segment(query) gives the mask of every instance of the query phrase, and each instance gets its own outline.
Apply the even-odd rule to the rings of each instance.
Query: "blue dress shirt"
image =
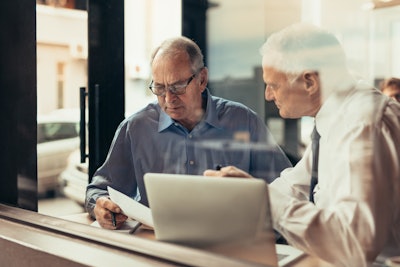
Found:
[[[206,89],[203,94],[203,101],[207,101],[206,111],[202,120],[190,131],[170,118],[160,107],[157,102],[151,103],[141,110],[127,118],[120,124],[116,132],[105,162],[95,173],[91,183],[87,186],[86,201],[86,208],[92,216],[96,200],[99,196],[108,196],[107,186],[110,186],[146,205],[148,204],[143,177],[145,173],[151,172],[201,175],[207,169],[213,169],[218,165],[226,166],[233,165],[249,173],[255,177],[263,178],[269,183],[279,176],[280,171],[292,165],[272,138],[263,121],[254,111],[239,103],[213,96]]]

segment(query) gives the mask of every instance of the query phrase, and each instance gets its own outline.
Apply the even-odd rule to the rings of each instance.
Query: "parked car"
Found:
[[[76,149],[69,157],[67,167],[60,175],[60,181],[63,185],[62,191],[65,196],[75,201],[83,206],[85,201],[86,187],[88,183],[88,165],[87,161],[83,163],[80,163],[80,149]]]
[[[58,110],[46,115],[40,115],[37,119],[37,155],[38,177],[38,194],[40,198],[44,196],[49,197],[53,196],[60,190],[61,186],[58,178],[61,172],[66,168],[68,158],[72,152],[79,148],[79,113],[74,110]]]

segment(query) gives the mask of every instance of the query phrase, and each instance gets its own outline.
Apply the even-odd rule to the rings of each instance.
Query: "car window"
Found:
[[[38,124],[37,143],[41,143],[45,142],[54,141],[70,138],[74,138],[78,136],[79,134],[79,124],[77,123],[53,122],[49,123],[42,123]]]

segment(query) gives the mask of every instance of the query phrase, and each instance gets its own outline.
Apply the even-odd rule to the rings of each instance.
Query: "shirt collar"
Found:
[[[160,115],[159,117],[158,132],[161,132],[167,128],[172,124],[175,122],[161,109]]]
[[[203,92],[202,94],[203,102],[206,101],[207,105],[206,106],[206,110],[203,121],[214,127],[219,128],[218,124],[217,109],[215,101],[213,101],[213,97],[210,93],[207,87]],[[176,122],[162,110],[161,110],[160,114],[159,119],[158,131],[160,132],[164,130]]]
[[[332,124],[334,119],[337,115],[341,113],[345,103],[345,99],[354,92],[354,90],[359,86],[359,82],[347,88],[347,90],[336,90],[332,91],[330,95],[328,96],[318,112],[315,117],[315,122],[317,130],[321,136],[327,136],[329,130]]]
[[[207,100],[206,114],[205,112],[204,120],[206,123],[212,126],[217,128],[221,128],[220,124],[219,126],[219,121],[217,113],[217,101],[213,101],[214,96],[211,95],[208,89],[207,88],[203,94],[203,100],[205,96]]]

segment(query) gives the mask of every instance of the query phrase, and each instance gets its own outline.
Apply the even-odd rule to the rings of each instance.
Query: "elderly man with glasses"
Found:
[[[187,174],[200,175],[207,169],[230,165],[238,166],[255,176],[270,182],[285,168],[292,164],[273,140],[263,121],[254,111],[239,103],[212,96],[207,88],[208,78],[208,70],[204,65],[202,52],[192,40],[184,37],[179,37],[166,40],[154,51],[151,60],[151,66],[153,79],[149,87],[159,100],[148,105],[122,122],[116,132],[105,162],[96,172],[87,189],[85,206],[90,215],[104,228],[115,229],[121,226],[127,218],[121,212],[120,208],[108,198],[107,186],[111,186],[143,204],[148,205],[143,179],[143,175],[148,172]]]

